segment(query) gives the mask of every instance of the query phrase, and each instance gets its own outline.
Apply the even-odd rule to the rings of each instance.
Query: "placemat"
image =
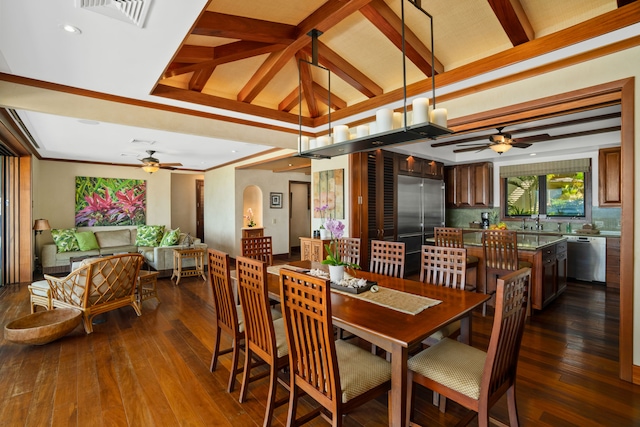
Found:
[[[332,291],[370,302],[381,306],[412,315],[416,315],[428,308],[440,304],[442,301],[429,298],[392,289],[379,286],[377,292],[370,291],[359,294],[354,294],[332,289]]]
[[[267,267],[267,272],[271,274],[278,275],[280,274],[280,269],[285,268],[298,272],[308,272],[309,270],[304,268],[286,264],[282,265],[270,266]]]

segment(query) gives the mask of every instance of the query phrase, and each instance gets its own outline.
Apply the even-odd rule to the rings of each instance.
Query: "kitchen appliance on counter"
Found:
[[[579,280],[594,282],[606,282],[606,238],[580,235],[566,235],[567,239],[567,249],[568,267],[567,276]]]
[[[405,242],[405,274],[412,274],[419,271],[421,247],[427,238],[434,237],[434,227],[445,226],[445,190],[443,181],[432,179],[399,175],[398,179],[397,204],[398,208],[397,212],[398,242]]]
[[[482,212],[481,215],[481,225],[483,229],[488,229],[490,225],[490,222],[489,217],[490,213],[488,212]]]

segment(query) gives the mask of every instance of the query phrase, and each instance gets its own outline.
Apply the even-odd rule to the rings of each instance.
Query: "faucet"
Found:
[[[539,214],[535,219],[535,228],[536,230],[540,230],[540,227],[541,229]]]
[[[522,230],[526,230],[526,218],[522,218]]]

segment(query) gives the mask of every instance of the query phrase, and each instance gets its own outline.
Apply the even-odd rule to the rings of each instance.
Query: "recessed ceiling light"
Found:
[[[535,156],[538,154],[534,153],[530,153],[530,156]]]
[[[78,28],[74,26],[68,24],[64,24],[60,26],[64,31],[65,31],[72,34],[76,34],[78,35],[82,33],[82,31]]]
[[[293,166],[292,163],[289,163],[288,165],[289,167]]]
[[[232,153],[237,153],[237,150],[231,150]]]

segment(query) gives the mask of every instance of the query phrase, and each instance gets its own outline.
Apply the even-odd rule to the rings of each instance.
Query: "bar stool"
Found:
[[[483,233],[483,248],[485,264],[485,285],[482,293],[494,295],[495,293],[497,278],[504,275],[523,268],[532,268],[532,263],[518,260],[517,239],[517,232],[512,230],[485,230]],[[486,302],[483,306],[483,316],[486,315]]]
[[[464,248],[463,236],[463,232],[461,228],[447,227],[434,227],[435,237],[435,246],[441,247],[460,248]],[[475,256],[466,254],[466,271],[465,290],[470,291],[475,291],[477,287],[477,269],[479,262],[479,258]]]

